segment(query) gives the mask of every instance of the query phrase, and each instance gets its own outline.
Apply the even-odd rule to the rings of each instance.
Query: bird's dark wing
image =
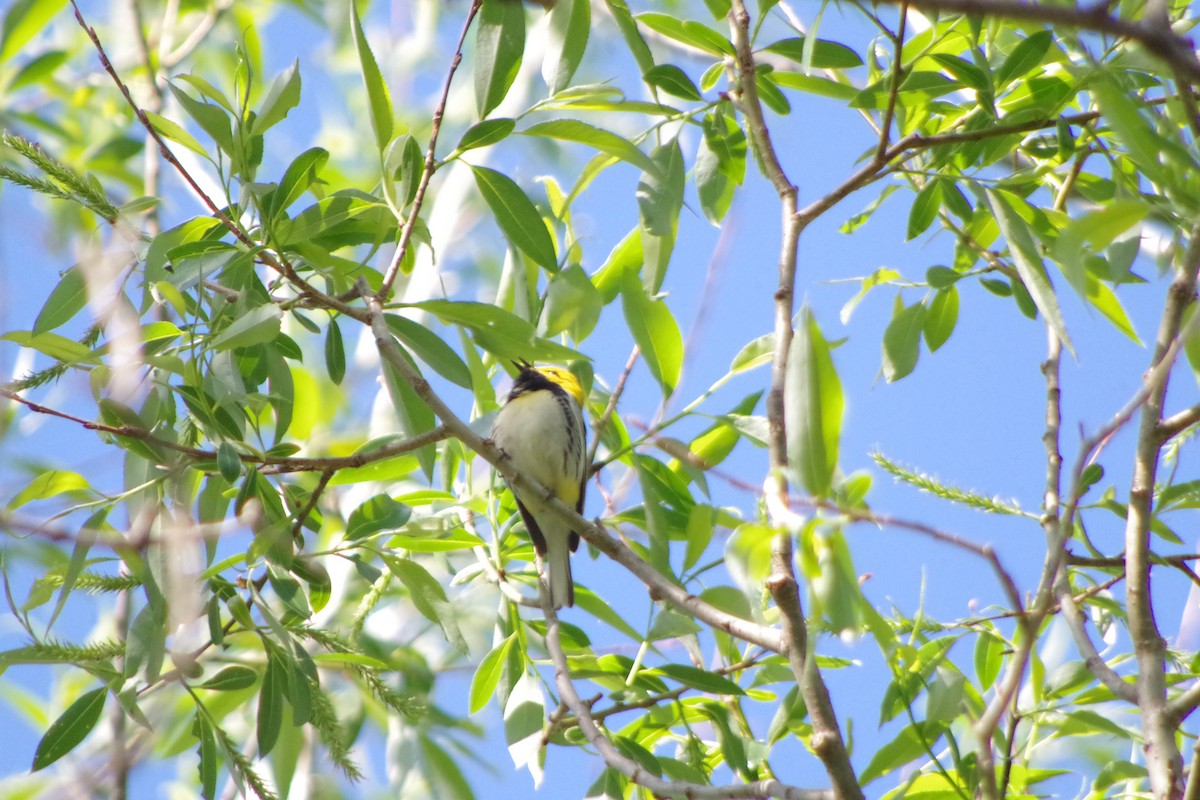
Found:
[[[576,512],[582,516],[583,512],[586,490],[590,469],[585,468],[583,476],[580,482],[580,487],[578,500],[575,507]],[[568,543],[571,552],[575,552],[578,548],[580,540],[580,536],[577,532],[572,530],[569,535]]]
[[[532,542],[538,555],[545,557],[547,550],[545,538],[533,515],[529,512],[525,505],[518,499],[517,502],[518,509],[524,521]]]

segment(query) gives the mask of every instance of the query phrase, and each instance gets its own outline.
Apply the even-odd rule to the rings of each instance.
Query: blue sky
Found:
[[[867,224],[848,237],[836,229],[873,199],[882,183],[853,195],[806,231],[801,242],[797,299],[811,306],[827,338],[842,341],[833,354],[848,401],[841,448],[843,471],[869,470],[876,480],[869,499],[873,509],[993,544],[1023,590],[1032,589],[1044,554],[1040,530],[1030,522],[963,511],[893,483],[869,458],[874,450],[967,489],[1017,500],[1025,510],[1038,509],[1044,480],[1044,385],[1038,368],[1046,349],[1042,324],[1022,318],[1011,301],[994,297],[971,280],[960,283],[961,310],[955,334],[936,355],[923,352],[914,375],[890,385],[880,376],[880,340],[897,290],[873,290],[844,326],[838,312],[859,286],[842,282],[888,266],[917,281],[930,265],[950,263],[953,243],[947,235],[904,242],[910,194],[898,191]],[[747,181],[728,218],[722,258],[712,259],[720,233],[704,220],[691,187],[664,293],[685,334],[692,330],[684,379],[671,406],[677,409],[720,377],[744,342],[771,330],[780,216],[774,192],[749,163]],[[848,537],[867,597],[885,612],[893,604],[911,616],[923,605],[937,618],[963,617],[1002,597],[985,565],[908,532],[851,527]],[[1079,357],[1064,359],[1064,457],[1071,462],[1079,431],[1094,431],[1136,391],[1149,355],[1095,313],[1089,313],[1061,282],[1060,298]],[[7,185],[0,192],[0,329],[28,330],[43,300],[73,257],[54,244],[45,203]],[[785,118],[768,115],[781,160],[806,204],[841,182],[875,139],[860,118],[831,101],[793,97],[793,112]],[[274,137],[263,172],[278,171],[312,141],[314,117],[325,121],[324,136],[363,100],[342,94],[359,86],[341,76],[322,76],[310,56],[325,34],[309,20],[287,11],[269,25],[263,38],[269,74],[299,58],[305,85],[304,101]],[[20,487],[19,459],[32,456],[87,473],[108,468],[107,452],[68,423],[25,418],[37,431],[0,441],[0,501]],[[886,681],[873,642],[828,640],[820,651],[864,660],[865,666],[829,672],[829,682],[842,720],[853,717],[859,767],[867,761],[878,717],[879,694],[859,689]],[[637,219],[632,194],[636,173],[617,170],[599,182],[573,213],[586,244],[583,266],[590,274]],[[530,778],[510,770],[497,709],[489,708],[476,719],[489,730],[486,752],[497,766],[494,776],[472,769],[470,776],[479,795],[523,797]],[[605,311],[600,330],[582,347],[607,383],[615,382],[631,347],[616,304]],[[611,592],[635,626],[645,615],[633,577],[580,553],[576,558],[576,580]],[[1166,285],[1147,262],[1138,271],[1151,282],[1122,289],[1122,299],[1143,341],[1152,341]],[[565,796],[597,774],[597,761],[557,748],[549,755],[546,796]],[[494,228],[484,220],[462,242],[446,243],[438,258],[445,273],[469,273],[470,261],[500,245]],[[495,149],[492,166],[511,170],[532,195],[534,177],[549,169],[566,186],[573,178],[566,169],[529,160],[528,149],[506,143]],[[0,774],[23,771],[31,759],[37,736],[15,724],[0,732]],[[643,367],[632,378],[622,409],[632,417],[653,419],[660,393]],[[1123,431],[1108,447],[1102,462],[1121,499],[1128,481],[1132,432]],[[746,394],[765,387],[768,372],[762,368],[732,381],[704,409],[721,413]],[[1154,584],[1163,601],[1160,625],[1173,636],[1187,587],[1172,575]],[[741,445],[722,470],[753,484],[761,483],[766,453]],[[89,415],[84,384],[71,380],[40,394],[52,405]],[[830,8],[820,34],[860,47],[865,28]],[[405,5],[399,2],[388,17],[378,8],[368,22],[377,52],[385,54],[390,26],[404,26]],[[803,756],[783,779],[809,787],[826,783],[815,760]],[[1092,537],[1115,552],[1122,521],[1093,516]],[[713,480],[714,501],[752,511],[755,502],[738,489]],[[576,82],[611,79],[625,65],[589,58]],[[465,714],[466,674],[439,690],[440,703]],[[86,611],[59,623],[59,636],[84,636],[93,622]],[[1195,382],[1181,371],[1174,378],[1175,409],[1195,397]],[[0,341],[0,375],[11,376],[19,361],[15,346]],[[7,673],[40,694],[36,670]],[[177,192],[167,214],[199,213]],[[2,621],[0,645],[20,644],[15,627]],[[707,424],[696,419],[672,435],[686,439]],[[447,152],[463,128],[449,127],[439,151]],[[426,104],[433,87],[417,82],[415,103]],[[700,62],[674,59],[697,78]],[[685,132],[684,153],[694,154],[695,135]],[[470,87],[469,58],[457,86]],[[903,293],[910,304],[926,290],[915,287]],[[404,76],[389,74],[397,98]],[[464,393],[451,402],[470,403]],[[455,686],[464,696],[455,706]]]

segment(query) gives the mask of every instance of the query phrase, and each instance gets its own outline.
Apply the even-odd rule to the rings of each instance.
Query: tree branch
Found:
[[[1127,20],[1109,13],[1110,4],[1106,2],[1094,2],[1088,5],[1063,5],[1015,0],[907,0],[910,6],[924,11],[941,12],[957,12],[969,15],[1010,19],[1044,23],[1050,26],[1074,28],[1111,35],[1139,42],[1151,53],[1164,61],[1175,70],[1192,81],[1200,81],[1200,62],[1187,38],[1174,33],[1165,19]],[[906,0],[883,0],[892,4],[902,3]]]
[[[1200,255],[1200,225],[1191,230],[1187,250],[1177,261],[1174,280],[1169,288],[1146,383],[1146,395],[1141,411],[1125,530],[1126,592],[1130,636],[1138,665],[1136,684],[1146,746],[1146,762],[1152,789],[1157,798],[1177,796],[1183,789],[1182,758],[1175,740],[1176,716],[1167,702],[1165,652],[1164,643],[1155,619],[1150,584],[1150,527],[1153,514],[1152,507],[1159,453],[1162,443],[1160,428],[1170,369],[1178,349],[1185,311],[1195,301]]]
[[[751,783],[715,786],[665,780],[647,771],[635,761],[621,753],[596,725],[586,704],[581,701],[570,678],[569,668],[559,635],[559,621],[554,610],[546,601],[543,606],[547,626],[546,645],[554,665],[555,679],[562,701],[574,715],[580,730],[588,741],[600,754],[607,766],[622,773],[632,781],[660,797],[683,797],[689,800],[717,800],[772,797],[787,800],[833,800],[838,796],[834,791],[806,789],[787,785],[773,779],[762,780]],[[548,592],[543,592],[543,598],[549,598]]]
[[[462,421],[411,367],[388,329],[380,303],[361,280],[358,288],[368,306],[368,316],[379,354],[429,407],[449,432],[496,469],[517,491],[528,496],[542,496],[545,508],[572,527],[589,543],[632,573],[649,588],[653,599],[666,601],[685,613],[746,642],[780,653],[782,644],[778,630],[724,612],[686,591],[638,556],[632,549],[608,533],[601,524],[590,522],[558,500],[553,492],[514,469],[509,458],[491,440],[481,437]]]

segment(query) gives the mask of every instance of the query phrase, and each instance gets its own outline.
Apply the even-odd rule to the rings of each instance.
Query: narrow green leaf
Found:
[[[345,376],[346,366],[345,348],[340,328],[335,319],[331,319],[327,329],[324,345],[324,352],[327,371],[331,381],[336,385],[340,385]]]
[[[631,332],[651,373],[662,388],[664,396],[670,396],[676,387],[682,366],[683,354],[683,342],[682,335],[676,322],[665,302],[651,298],[639,280],[631,274],[625,282],[622,291],[624,317]]]
[[[282,724],[284,699],[283,694],[283,685],[286,681],[285,666],[280,662],[279,657],[268,652],[267,664],[260,689],[256,720],[256,739],[259,757],[267,757],[278,739]]]
[[[87,303],[87,290],[85,278],[80,268],[76,266],[69,269],[63,274],[60,280],[45,302],[34,323],[33,333],[38,334],[53,330],[71,320]]]
[[[419,612],[429,620],[438,624],[448,642],[463,654],[468,652],[467,646],[456,621],[454,608],[448,601],[443,587],[422,565],[413,560],[386,556],[385,560],[393,574],[398,577],[408,590],[410,598]]]
[[[568,86],[586,50],[591,22],[590,0],[558,0],[550,6],[545,53],[542,65],[542,74],[551,96],[556,94]]]
[[[270,205],[267,211],[267,216],[272,219],[283,213],[316,181],[321,170],[328,161],[329,153],[322,148],[314,147],[302,153],[288,166],[278,187],[270,196]]]
[[[522,359],[556,361],[560,362],[584,359],[583,355],[572,349],[537,336],[534,328],[525,320],[492,304],[458,301],[432,300],[413,304],[409,307],[423,309],[432,313],[445,323],[461,325],[471,330],[477,344],[502,359]]]
[[[703,99],[699,90],[683,70],[672,64],[660,64],[643,73],[643,80],[649,85],[662,90],[670,95],[684,99],[699,101]]]
[[[484,118],[502,102],[516,77],[522,60],[525,41],[525,17],[522,3],[503,0],[484,0],[476,21],[474,82],[477,108],[480,117]]]
[[[627,5],[624,0],[605,0],[607,6],[640,70],[644,72],[654,66],[654,58],[639,29]]]
[[[715,225],[719,225],[730,207],[737,187],[743,184],[745,172],[747,146],[745,135],[734,119],[722,111],[716,111],[706,114],[701,124],[703,135],[700,141],[695,163],[695,180],[702,209],[707,219]]]
[[[655,12],[647,12],[635,16],[638,22],[655,31],[669,38],[719,57],[734,56],[735,50],[727,38],[701,23],[694,21],[684,21],[673,15]]]
[[[865,785],[914,760],[925,756],[929,749],[933,748],[945,727],[941,724],[928,722],[920,722],[907,726],[892,740],[878,749],[859,777],[860,783]]]
[[[398,529],[407,523],[411,517],[412,509],[408,506],[393,499],[385,494],[378,494],[359,505],[351,514],[347,523],[346,540],[357,540],[381,531]]]
[[[218,105],[198,101],[172,83],[167,84],[176,99],[188,114],[213,140],[226,154],[233,155],[235,148],[230,117],[227,111]]]
[[[648,293],[657,293],[661,287],[674,249],[686,178],[683,158],[678,139],[673,140],[656,148],[651,157],[656,166],[656,170],[644,172],[639,181],[636,194],[645,264],[642,279]]]
[[[224,668],[207,680],[197,686],[197,688],[219,691],[235,691],[250,688],[258,679],[258,674],[254,669],[243,665],[232,665]]]
[[[155,131],[168,140],[175,142],[203,157],[209,157],[204,147],[189,133],[183,127],[171,120],[152,112],[146,111],[146,115]]]
[[[505,175],[489,168],[472,166],[476,185],[504,234],[512,244],[536,263],[552,273],[558,270],[557,259],[554,242],[535,206],[517,184]]]
[[[393,314],[385,315],[390,330],[414,355],[443,377],[462,388],[471,389],[473,385],[470,370],[459,355],[442,339],[426,326],[401,316]]]
[[[226,350],[270,342],[277,338],[280,332],[282,316],[280,309],[272,304],[266,304],[248,310],[223,329],[209,341],[210,346],[218,350]]]
[[[911,240],[925,232],[936,219],[941,207],[942,197],[942,182],[934,179],[928,181],[924,187],[917,194],[913,202],[908,219],[906,239]]]
[[[260,135],[283,120],[291,109],[295,108],[299,103],[301,95],[301,81],[298,60],[295,61],[275,79],[265,98],[253,123],[252,130],[253,135]]]
[[[1048,30],[1041,30],[1019,40],[994,74],[996,90],[1001,91],[1013,81],[1023,77],[1041,64],[1053,41],[1053,34]]]
[[[735,683],[724,676],[688,665],[676,664],[667,664],[656,668],[653,672],[663,674],[690,687],[710,694],[727,695],[744,695],[745,691]]]
[[[66,4],[66,0],[16,0],[9,8],[0,27],[0,63],[5,62],[21,51],[23,47],[52,20]]]
[[[655,172],[658,166],[635,145],[623,137],[611,132],[574,119],[559,119],[536,124],[519,132],[523,135],[544,137],[587,145],[599,151],[623,160],[648,172]]]
[[[351,2],[351,18],[353,35],[360,62],[360,67],[368,97],[371,121],[379,153],[383,153],[392,139],[394,123],[392,105],[388,88],[364,33],[358,14],[357,3]]]
[[[1071,285],[1085,299],[1088,293],[1088,277],[1086,269],[1086,258],[1091,253],[1098,253],[1110,246],[1115,239],[1143,220],[1150,210],[1149,204],[1133,198],[1114,201],[1110,204],[1072,219],[1061,231],[1054,245],[1054,258],[1061,266],[1063,274]]]
[[[462,152],[496,143],[502,140],[512,133],[515,127],[515,120],[508,118],[497,118],[484,120],[474,125],[465,132],[458,144],[456,150]]]
[[[1086,299],[1095,308],[1121,332],[1141,347],[1142,342],[1116,294],[1109,286],[1093,276],[1087,275]]]
[[[811,69],[843,69],[863,66],[863,59],[851,48],[837,42],[819,39],[811,44],[811,59],[806,63],[806,49],[810,44],[807,37],[797,37],[778,41],[764,48],[768,52],[774,53],[806,66]]]
[[[210,722],[202,711],[198,710],[194,719],[194,730],[198,743],[197,752],[199,761],[197,765],[201,797],[205,800],[215,800],[216,796],[220,765],[218,748],[214,731]]]
[[[99,720],[106,702],[107,690],[104,686],[90,691],[80,696],[54,721],[38,743],[32,765],[32,771],[38,771],[53,763],[71,751],[83,741],[95,726]]]
[[[1015,209],[1006,192],[988,187],[984,189],[987,201],[1003,234],[1008,242],[1015,266],[1033,302],[1046,319],[1069,352],[1074,353],[1073,345],[1067,333],[1055,293],[1044,266],[1038,244],[1030,227]]]
[[[503,670],[503,666],[515,639],[515,634],[511,634],[491,650],[481,661],[473,677],[469,691],[469,713],[473,714],[484,708],[494,694]]]
[[[888,383],[898,380],[913,372],[918,359],[920,342],[924,326],[925,306],[919,302],[907,307],[899,306],[884,332],[882,349],[883,353],[883,372]]]
[[[837,467],[844,401],[841,385],[828,345],[810,308],[805,306],[789,351],[785,387],[785,428],[787,432],[789,466],[809,494],[818,497],[827,496],[832,487],[833,477]]]
[[[922,330],[929,352],[935,352],[948,340],[956,325],[959,308],[959,298],[957,288],[953,285],[937,292],[928,304]]]
[[[221,475],[226,481],[233,483],[241,476],[242,464],[239,454],[233,444],[229,442],[222,442],[217,448],[217,459],[218,469]]]

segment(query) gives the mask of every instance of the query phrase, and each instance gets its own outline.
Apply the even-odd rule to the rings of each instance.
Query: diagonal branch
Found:
[[[510,460],[491,440],[481,437],[454,412],[411,367],[389,330],[380,303],[361,279],[358,287],[368,307],[367,314],[380,356],[403,379],[442,422],[448,432],[494,467],[518,492],[531,496],[542,496],[545,507],[578,532],[590,544],[631,572],[649,588],[653,599],[666,601],[684,613],[744,641],[780,653],[783,647],[778,630],[727,613],[691,594],[665,576],[635,553],[629,546],[609,534],[602,525],[590,522],[558,500],[555,493],[514,469]]]
[[[838,796],[831,790],[804,789],[783,784],[772,778],[751,783],[716,786],[666,780],[647,771],[637,762],[621,753],[596,724],[586,703],[581,700],[571,680],[567,660],[559,637],[559,619],[548,602],[543,604],[547,625],[546,645],[554,665],[555,680],[562,700],[575,717],[576,724],[587,740],[600,754],[607,766],[622,773],[633,782],[647,789],[657,797],[685,797],[689,800],[727,800],[771,797],[786,800],[833,800]],[[549,598],[548,592],[543,592],[543,598]]]

